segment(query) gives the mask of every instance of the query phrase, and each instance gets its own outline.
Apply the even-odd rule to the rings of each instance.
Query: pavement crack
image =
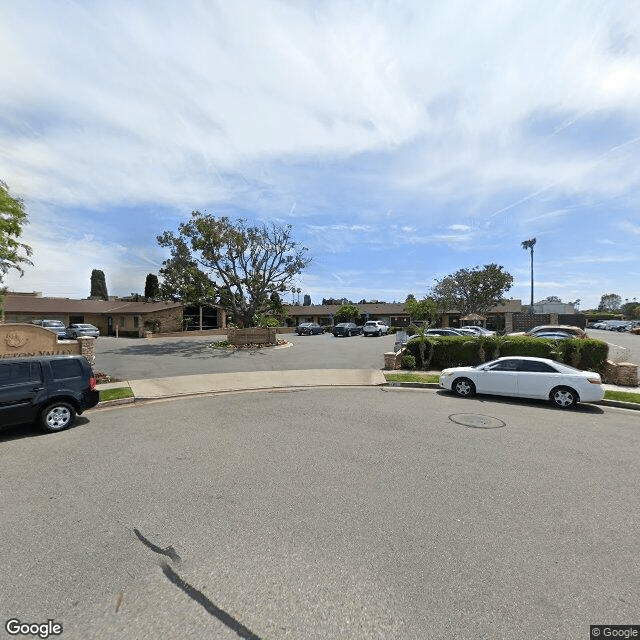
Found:
[[[172,546],[169,546],[164,549],[154,544],[149,540],[136,528],[134,528],[134,533],[143,544],[156,553],[169,557],[173,561],[179,563],[181,562],[181,558]]]

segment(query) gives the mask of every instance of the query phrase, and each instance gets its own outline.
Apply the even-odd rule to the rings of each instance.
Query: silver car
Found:
[[[70,324],[67,330],[67,336],[72,339],[76,339],[79,337],[92,337],[97,339],[100,334],[99,329],[93,325],[89,324],[81,323]]]

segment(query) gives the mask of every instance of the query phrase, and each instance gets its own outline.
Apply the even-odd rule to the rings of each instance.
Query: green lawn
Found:
[[[386,380],[394,382],[407,382],[430,383],[439,383],[439,375],[432,375],[410,374],[406,373],[404,374],[385,374]]]
[[[133,391],[128,387],[100,390],[100,402],[125,398],[133,397]]]
[[[640,393],[614,391],[606,390],[605,393],[605,399],[616,400],[626,402],[636,403],[640,403]]]

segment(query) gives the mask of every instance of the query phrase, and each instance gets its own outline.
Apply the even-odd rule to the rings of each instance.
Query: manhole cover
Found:
[[[494,417],[474,414],[454,414],[449,416],[450,420],[458,424],[474,428],[480,428],[487,429],[500,428],[505,426],[504,422]]]

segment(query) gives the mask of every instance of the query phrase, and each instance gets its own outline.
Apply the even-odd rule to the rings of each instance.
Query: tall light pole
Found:
[[[526,250],[530,248],[531,256],[531,292],[530,309],[530,313],[533,313],[534,297],[534,284],[533,261],[534,246],[536,243],[536,238],[533,238],[522,242],[522,248]]]

